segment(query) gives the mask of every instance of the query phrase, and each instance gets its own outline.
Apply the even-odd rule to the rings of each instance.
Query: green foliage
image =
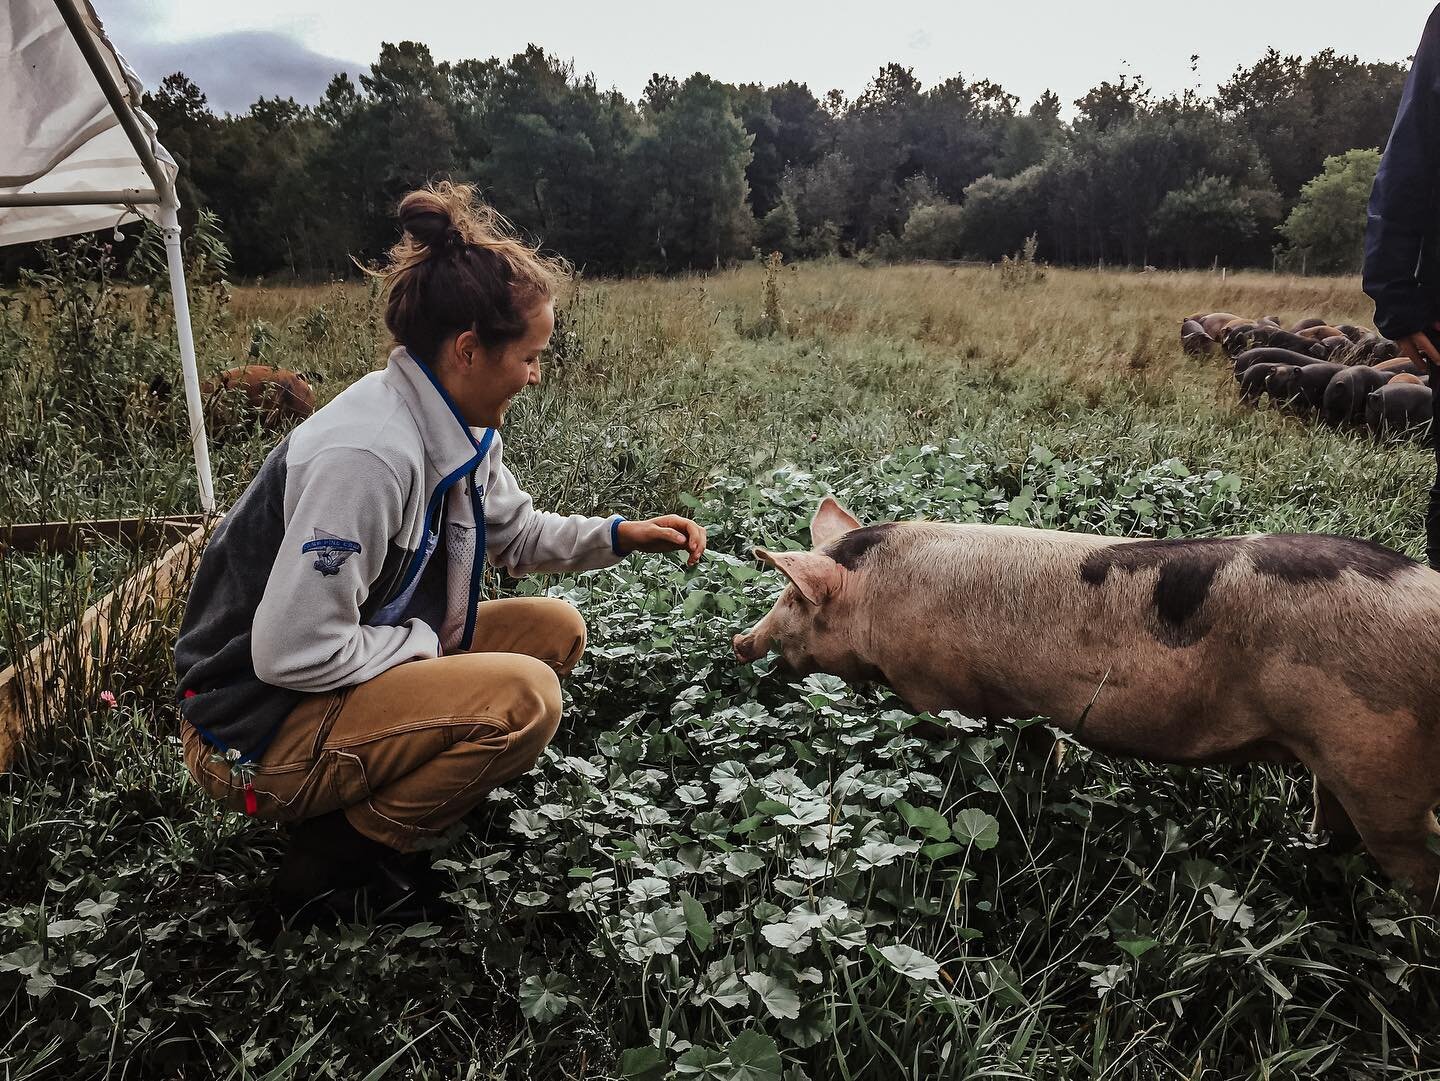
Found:
[[[962,255],[964,210],[950,203],[931,203],[914,206],[906,220],[901,240],[906,255],[920,259],[954,259]]]
[[[755,234],[756,248],[763,253],[778,252],[784,259],[793,259],[798,252],[799,240],[799,220],[793,205],[783,197],[760,221]]]
[[[1365,856],[1303,835],[1309,783],[1295,768],[1179,769],[1092,754],[1041,724],[939,716],[940,739],[920,738],[918,718],[888,694],[733,663],[728,638],[767,610],[780,582],[748,557],[750,546],[802,543],[818,495],[833,490],[867,522],[915,517],[1067,528],[1130,536],[1205,535],[1280,528],[1353,533],[1414,550],[1419,545],[1423,449],[1365,445],[1268,411],[1235,410],[1225,374],[1182,358],[1166,310],[1187,307],[1209,278],[1048,272],[1044,304],[1017,304],[986,268],[804,266],[783,272],[787,335],[743,337],[728,314],[754,313],[765,271],[754,265],[697,280],[581,283],[566,297],[546,381],[519,401],[507,427],[507,458],[542,506],[563,510],[687,511],[711,527],[712,552],[692,571],[670,558],[637,559],[598,574],[496,582],[497,592],[567,596],[590,623],[588,660],[567,683],[566,720],[538,770],[498,790],[436,853],[468,918],[461,928],[357,926],[255,943],[250,915],[280,848],[275,829],[214,811],[179,762],[168,653],[174,622],[157,618],[125,669],[108,675],[116,706],[90,698],[42,726],[17,770],[0,778],[0,1063],[14,1077],[459,1077],[862,1078],[1194,1076],[1414,1076],[1438,1055],[1437,924],[1388,887]],[[106,443],[85,425],[37,425],[40,382],[10,385],[4,438],[53,444],[49,458],[7,457],[6,514],[79,485],[85,510],[194,508],[183,444]],[[215,363],[245,355],[260,321],[275,360],[305,356],[330,395],[375,364],[383,349],[364,290],[238,291],[200,348]],[[1346,283],[1231,282],[1236,307],[1289,313],[1345,294]],[[270,445],[259,437],[218,448],[220,499],[233,501]],[[22,296],[8,299],[0,343],[26,350],[55,327]],[[27,594],[29,607],[84,604],[106,569],[99,551],[62,596]],[[1067,315],[1103,302],[1116,318],[1077,334]],[[83,474],[105,462],[105,482],[90,489]],[[113,302],[74,282],[102,312]],[[6,559],[11,584],[31,573]]]
[[[1322,171],[1325,158],[1352,148],[1380,149],[1384,146],[1397,110],[1409,65],[1395,62],[1368,63],[1326,47],[1309,59],[1296,55],[1281,55],[1273,46],[1251,67],[1237,70],[1229,81],[1219,88],[1215,103],[1221,114],[1235,119],[1258,146],[1269,166],[1276,187],[1287,200],[1294,200],[1305,183]]]
[[[1031,234],[1016,254],[1003,256],[998,269],[1001,286],[1008,289],[1020,288],[1044,282],[1046,272],[1043,265],[1036,260],[1039,244],[1037,234]]]
[[[885,237],[901,238],[917,203],[909,189],[919,177],[932,191],[925,205],[962,207],[960,247],[931,219],[955,217],[950,211],[926,211],[916,225],[919,249],[997,260],[1039,230],[1051,263],[1225,262],[1268,266],[1278,224],[1328,154],[1384,144],[1406,68],[1322,51],[1308,59],[1269,51],[1250,68],[1238,70],[1211,101],[1190,92],[1163,99],[1130,74],[1101,82],[1076,101],[1077,119],[1061,121],[1059,99],[1048,90],[1028,108],[994,82],[951,77],[927,88],[903,64],[884,64],[854,102],[834,92],[822,101],[801,83],[725,85],[700,73],[684,80],[657,72],[637,103],[535,45],[511,57],[437,62],[423,44],[387,42],[358,84],[338,74],[316,107],[263,98],[241,115],[214,117],[199,86],[181,74],[169,75],[144,103],[181,162],[184,206],[210,208],[223,219],[239,273],[323,278],[354,274],[348,258],[376,259],[395,238],[393,203],[407,189],[442,175],[472,181],[523,230],[593,271],[708,269],[745,254],[755,233],[762,251],[780,250],[788,257],[867,253],[883,262],[904,253]]]
[[[1210,176],[1203,175],[1183,188],[1169,192],[1161,202],[1151,222],[1150,230],[1156,245],[1176,263],[1189,266],[1204,265],[1208,259],[1229,265],[1237,261],[1259,234],[1262,226],[1274,223],[1263,219],[1266,214],[1272,215],[1279,204],[1272,194],[1240,189],[1234,183]]]
[[[1380,163],[1380,152],[1375,150],[1349,150],[1345,154],[1327,158],[1322,173],[1303,186],[1299,202],[1279,229],[1287,245],[1284,255],[1288,266],[1308,272],[1333,273],[1358,271],[1362,260],[1367,203]]]
[[[693,266],[716,267],[746,251],[754,221],[748,209],[745,170],[750,160],[750,137],[733,110],[728,88],[705,76],[696,74],[682,83],[671,102],[654,119],[653,128],[641,135],[634,152],[640,182],[644,184],[649,203],[645,218],[645,234],[654,243],[648,255],[663,268]]]
[[[982,177],[966,188],[964,202],[959,215],[957,245],[963,252],[988,261],[995,261],[1021,247],[1027,237],[1035,233],[1037,225],[1046,211],[1042,188],[1045,169],[1038,164],[1006,180],[990,176]]]
[[[765,275],[762,288],[762,314],[761,323],[769,334],[785,330],[785,316],[782,304],[782,288],[780,278],[783,265],[782,254],[777,251],[771,253],[766,260]]]

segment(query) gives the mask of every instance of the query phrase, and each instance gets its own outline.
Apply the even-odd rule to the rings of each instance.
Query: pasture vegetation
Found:
[[[1180,354],[1178,318],[1202,308],[1363,321],[1368,311],[1353,280],[1056,271],[1028,284],[985,267],[805,265],[674,279],[581,283],[565,301],[544,383],[513,412],[506,453],[542,507],[646,514],[685,504],[710,527],[714,552],[693,572],[657,559],[575,578],[493,582],[495,593],[551,591],[577,602],[592,627],[589,659],[569,683],[566,722],[538,770],[497,794],[439,853],[470,919],[464,928],[361,926],[255,943],[248,916],[281,843],[272,826],[213,811],[180,764],[168,665],[174,613],[46,716],[0,791],[0,1062],[7,1077],[584,1077],[762,1079],[1440,1077],[1440,934],[1358,854],[1304,835],[1309,779],[1289,768],[1178,769],[1110,759],[1071,745],[1058,761],[1047,729],[945,717],[946,739],[921,740],[901,703],[817,676],[792,687],[767,665],[741,670],[729,658],[729,636],[764,612],[779,584],[746,556],[751,545],[803,544],[810,510],[830,490],[869,521],[911,516],[1023,523],[1140,536],[1286,529],[1354,533],[1421,554],[1421,507],[1433,464],[1419,446],[1377,443],[1238,405],[1221,363]],[[101,285],[94,251],[67,255],[6,300],[0,324],[0,520],[195,510],[181,397],[150,394],[151,378],[175,370],[162,290]],[[379,361],[387,344],[365,287],[226,288],[218,254],[196,244],[197,323],[205,371],[252,359],[318,373],[322,401]],[[0,592],[11,651],[112,583],[126,561],[109,551],[81,559],[7,557]],[[218,435],[214,458],[222,503],[237,496],[272,441],[237,422]]]

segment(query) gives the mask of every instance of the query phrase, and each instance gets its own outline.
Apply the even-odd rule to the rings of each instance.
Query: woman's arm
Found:
[[[626,555],[617,540],[621,516],[593,517],[578,515],[567,516],[536,510],[531,496],[522,489],[499,455],[499,447],[491,452],[495,457],[484,494],[487,556],[492,563],[515,575],[543,572],[589,570],[615,565]]]
[[[344,447],[324,449],[306,461],[288,464],[285,496],[286,530],[254,619],[251,650],[256,676],[269,684],[305,692],[323,692],[364,682],[405,661],[437,657],[440,646],[434,629],[413,618],[400,626],[363,626],[359,615],[372,583],[379,577],[389,546],[401,529],[405,494],[392,469],[370,451]]]
[[[589,570],[614,565],[634,550],[653,552],[687,550],[691,566],[697,562],[705,547],[705,531],[693,522],[675,515],[634,523],[614,514],[608,517],[566,516],[535,510],[532,498],[520,486],[502,459],[497,435],[485,501],[487,554],[491,562],[516,575],[540,572]]]

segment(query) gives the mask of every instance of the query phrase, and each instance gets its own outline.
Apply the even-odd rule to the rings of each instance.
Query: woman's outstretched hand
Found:
[[[621,548],[627,551],[639,551],[651,553],[674,551],[688,552],[687,566],[696,566],[706,547],[706,530],[697,523],[677,515],[665,515],[644,521],[624,521],[618,527],[618,537]]]
[[[1440,364],[1440,354],[1427,331],[1421,331],[1397,340],[1397,344],[1400,348],[1402,355],[1415,362],[1428,367],[1429,364]],[[1433,330],[1440,331],[1440,321],[1432,325]]]

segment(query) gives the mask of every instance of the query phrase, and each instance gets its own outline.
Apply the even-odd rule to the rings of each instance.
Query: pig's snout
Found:
[[[733,639],[733,648],[735,656],[740,662],[748,664],[754,662],[764,655],[767,650],[758,642],[758,638],[753,633],[748,635],[744,634],[736,634]]]

